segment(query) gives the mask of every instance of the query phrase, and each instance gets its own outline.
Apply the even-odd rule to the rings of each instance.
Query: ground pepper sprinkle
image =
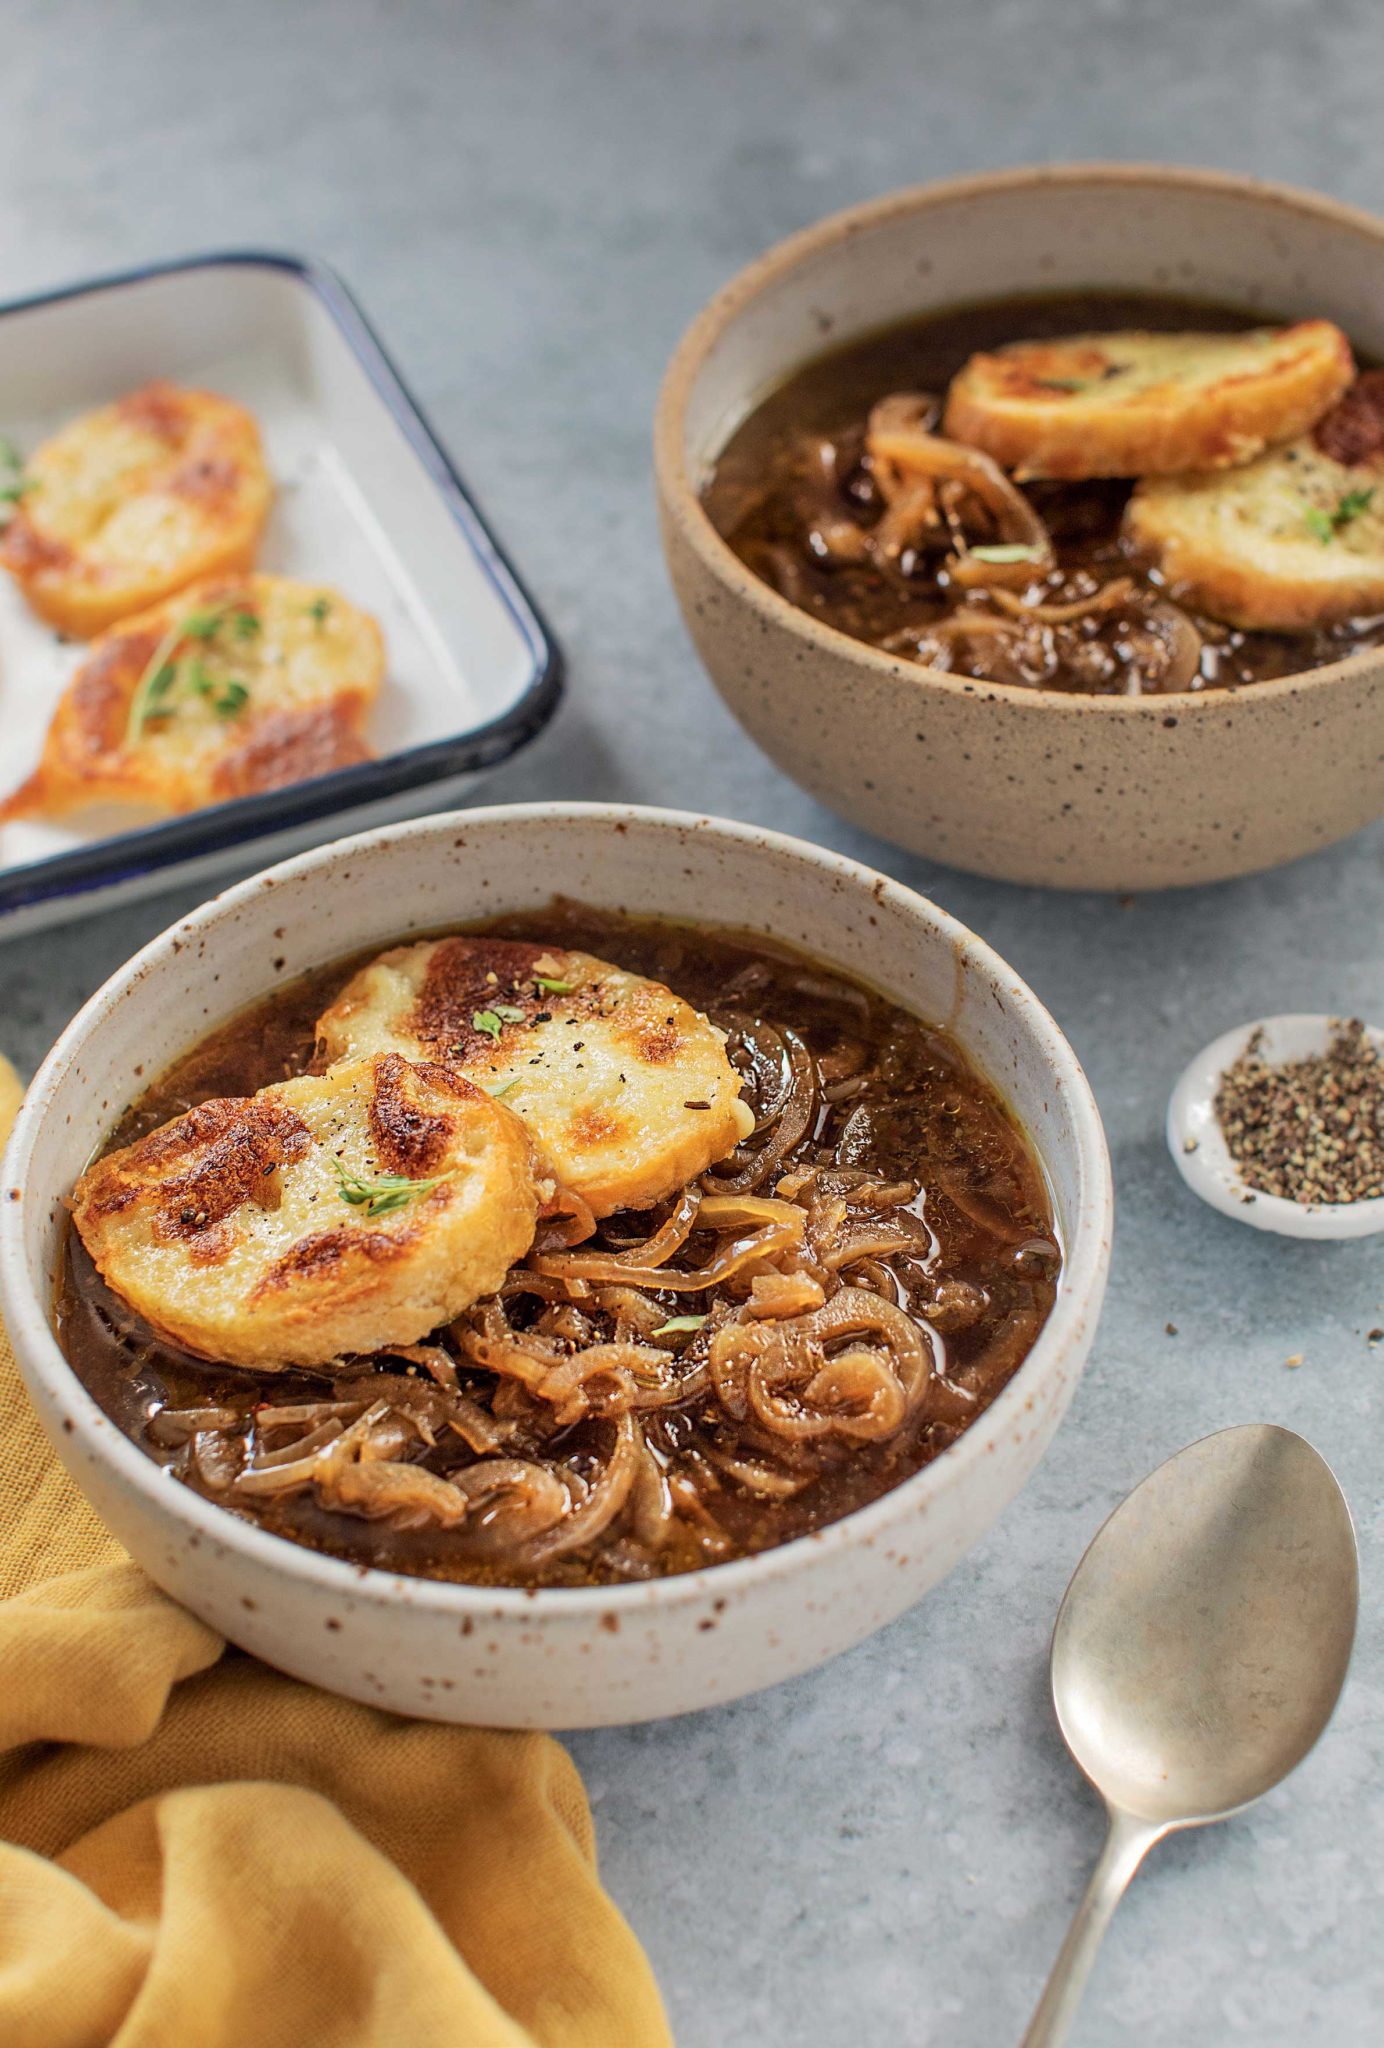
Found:
[[[1237,1059],[1223,1074],[1215,1100],[1215,1110],[1228,1148],[1244,1182],[1257,1191],[1305,1204],[1338,1205],[1384,1196],[1384,1055],[1370,1042],[1359,1019],[1333,1025],[1335,1034],[1326,1052],[1273,1067],[1262,1056],[1262,1032],[1256,1030]]]

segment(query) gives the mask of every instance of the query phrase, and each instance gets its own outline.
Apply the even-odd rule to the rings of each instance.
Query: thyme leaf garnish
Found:
[[[351,1206],[363,1208],[367,1217],[381,1216],[398,1210],[427,1194],[450,1176],[446,1174],[417,1180],[395,1175],[368,1176],[352,1173],[338,1160],[332,1161],[338,1177],[340,1198]]]
[[[173,694],[181,682],[195,698],[205,700],[218,715],[228,719],[241,713],[250,697],[249,686],[235,677],[219,683],[209,674],[200,655],[179,659],[180,650],[189,643],[207,647],[226,626],[238,641],[251,638],[260,631],[260,619],[237,599],[220,606],[195,610],[178,619],[160,641],[135,686],[127,721],[125,745],[134,745],[149,722],[174,716]]]
[[[230,679],[211,699],[213,709],[223,718],[234,717],[242,711],[250,695],[247,685],[239,679]]]
[[[220,716],[229,718],[238,714],[248,700],[249,690],[244,682],[235,678],[220,682],[208,672],[200,657],[193,657],[187,665],[188,682],[193,693],[209,703]]]
[[[669,1334],[677,1334],[699,1330],[709,1318],[703,1314],[691,1314],[672,1317],[650,1333],[655,1337]]]
[[[508,1004],[496,1004],[491,1007],[473,1013],[471,1019],[473,1029],[499,1041],[504,1022],[523,1022],[525,1015],[524,1009]]]
[[[1005,564],[1040,561],[1043,557],[1043,550],[1033,545],[1016,543],[998,543],[973,546],[968,551],[972,558],[992,564]]]
[[[1313,505],[1304,512],[1304,520],[1309,530],[1324,545],[1329,544],[1341,530],[1368,511],[1375,495],[1374,487],[1353,490],[1342,495],[1330,511]]]
[[[0,487],[0,509],[0,522],[0,526],[7,524],[19,500],[37,487],[37,480],[23,477],[23,459],[16,445],[8,439],[0,438],[0,471],[9,471],[8,479]]]

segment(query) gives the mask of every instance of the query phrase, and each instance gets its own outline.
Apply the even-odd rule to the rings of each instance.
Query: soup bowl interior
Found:
[[[158,1584],[230,1638],[285,1670],[348,1695],[411,1714],[504,1725],[573,1726],[646,1718],[733,1697],[819,1663],[901,1611],[953,1567],[1023,1483],[1058,1423],[1085,1358],[1104,1286],[1111,1214],[1108,1165],[1097,1111],[1071,1049],[1033,996],[979,940],[916,895],[846,860],[752,828],[631,808],[573,805],[480,810],[388,829],[311,853],[231,890],[159,937],[94,997],[60,1040],[28,1094],[4,1166],[0,1222],[0,1303],[35,1405],[61,1457],[103,1517]],[[274,1537],[191,1492],[145,1455],[104,1416],[66,1364],[51,1328],[68,1190],[127,1103],[200,1038],[291,978],[372,946],[548,903],[559,893],[597,906],[764,933],[858,978],[951,1032],[1011,1106],[1045,1170],[1066,1255],[1057,1303],[1033,1351],[996,1403],[934,1464],[857,1513],[778,1549],[680,1577],[625,1586],[533,1591],[468,1587],[366,1569]]]
[[[1325,316],[1339,323],[1365,357],[1384,356],[1384,222],[1326,199],[1219,174],[1157,167],[1078,166],[1005,172],[901,192],[826,220],[772,249],[727,286],[694,322],[672,359],[659,402],[654,445],[665,550],[685,620],[714,682],[749,733],[797,781],[850,820],[912,849],[980,873],[1045,885],[1129,889],[1202,882],[1277,864],[1360,828],[1384,808],[1384,656],[1369,651],[1315,671],[1246,687],[1135,698],[1068,695],[952,677],[856,642],[791,605],[744,567],[707,520],[699,496],[723,447],[747,415],[795,370],[836,347],[899,322],[956,306],[1035,293],[1141,291],[1216,302],[1266,319]]]

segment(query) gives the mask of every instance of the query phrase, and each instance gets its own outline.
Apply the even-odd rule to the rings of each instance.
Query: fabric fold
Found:
[[[552,1737],[416,1723],[318,1691],[241,1655],[157,1590],[102,1526],[58,1464],[27,1401],[8,1342],[0,1329],[0,2040],[14,2048],[456,2048],[672,2048],[656,1984],[632,1933],[598,1882],[591,1815],[574,1765]]]

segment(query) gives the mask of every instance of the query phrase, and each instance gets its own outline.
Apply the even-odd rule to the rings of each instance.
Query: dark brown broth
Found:
[[[918,658],[912,646],[928,627],[954,614],[968,593],[949,587],[937,554],[922,560],[906,579],[888,576],[872,565],[824,563],[808,540],[816,522],[833,511],[867,526],[877,514],[859,465],[867,416],[876,401],[896,390],[942,393],[970,355],[1016,341],[1122,329],[1234,331],[1264,324],[1266,316],[1162,295],[1093,293],[1014,297],[908,321],[829,352],[796,372],[748,416],[725,447],[703,495],[708,517],[749,568],[822,623],[891,653]],[[1142,661],[1138,611],[1126,608],[1085,622],[1039,665],[1001,665],[981,648],[954,658],[955,672],[1011,683],[1095,694],[1135,694],[1160,688],[1155,665]],[[1131,486],[1123,481],[1030,484],[1024,488],[1052,534],[1057,561],[1051,592],[1072,595],[1072,578],[1089,577],[1092,590],[1115,574],[1133,574],[1138,589],[1155,593],[1161,586],[1132,556],[1119,530]],[[1384,619],[1369,619],[1293,635],[1235,630],[1184,606],[1204,637],[1201,670],[1190,688],[1235,687],[1315,668],[1384,641]],[[803,451],[820,440],[838,447],[840,488],[824,493]]]
[[[872,1076],[865,1088],[821,1108],[816,1125],[783,1164],[788,1171],[839,1155],[888,1179],[921,1179],[924,1187],[910,1207],[934,1235],[929,1256],[886,1261],[902,1304],[917,1312],[945,1279],[979,1289],[985,1306],[971,1326],[941,1337],[948,1415],[927,1412],[884,1443],[841,1443],[822,1452],[822,1471],[792,1500],[765,1500],[723,1479],[707,1489],[704,1452],[736,1436],[710,1394],[646,1419],[647,1438],[664,1470],[692,1472],[720,1536],[712,1545],[697,1522],[679,1523],[655,1565],[635,1560],[618,1522],[608,1540],[526,1576],[469,1560],[447,1531],[405,1531],[323,1508],[311,1491],[280,1501],[223,1503],[289,1539],[384,1569],[480,1582],[581,1584],[684,1570],[768,1547],[826,1524],[872,1500],[939,1454],[988,1406],[1021,1363],[1052,1307],[1059,1267],[1051,1211],[1039,1168],[1008,1112],[947,1035],[818,965],[733,933],[647,922],[565,906],[488,926],[496,934],[578,946],[665,982],[713,1018],[739,1013],[793,1027],[831,1072],[857,1065]],[[324,1380],[303,1373],[259,1375],[199,1361],[163,1343],[105,1287],[73,1232],[58,1300],[58,1335],[69,1361],[108,1415],[149,1454],[203,1492],[194,1464],[150,1433],[165,1409],[228,1405],[253,1429],[256,1404],[322,1399]],[[109,1144],[124,1144],[212,1095],[243,1095],[309,1067],[315,1021],[359,962],[351,960],[287,987],[199,1045],[124,1115]],[[566,1434],[563,1454],[596,1463],[600,1426],[587,1421]],[[647,1235],[652,1218],[633,1214],[607,1219],[602,1232],[611,1243]],[[451,1441],[422,1461],[441,1473],[471,1461],[464,1448]],[[414,1374],[396,1360],[378,1365],[372,1385]],[[668,1295],[668,1314],[686,1311],[688,1298]]]

